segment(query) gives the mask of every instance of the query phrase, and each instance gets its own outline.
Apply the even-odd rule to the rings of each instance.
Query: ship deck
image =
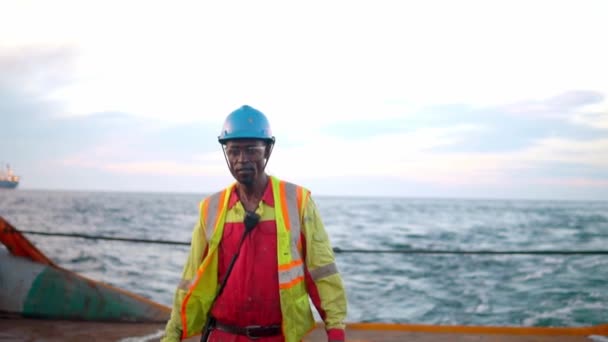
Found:
[[[5,318],[0,318],[0,341],[45,341],[49,342],[60,341],[110,341],[133,342],[158,341],[165,325],[161,323],[128,323],[26,319],[22,318]],[[354,342],[443,342],[447,341],[458,342],[573,342],[608,341],[594,335],[570,335],[565,331],[563,335],[555,332],[543,334],[532,330],[527,334],[525,329],[511,332],[472,332],[445,332],[413,331],[406,326],[402,329],[383,329],[373,325],[366,325],[352,324],[347,331],[347,341]],[[325,333],[321,327],[317,327],[305,338],[304,342],[326,341]],[[199,341],[199,337],[192,337],[186,341],[192,342]]]

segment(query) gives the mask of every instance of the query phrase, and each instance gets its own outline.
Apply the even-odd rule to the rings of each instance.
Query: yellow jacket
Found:
[[[323,318],[327,330],[332,332],[341,331],[333,336],[343,336],[344,322],[346,315],[346,297],[342,280],[338,272],[329,239],[315,205],[308,190],[270,176],[275,203],[273,212],[277,227],[279,284],[283,319],[282,328],[286,342],[299,342],[314,325],[304,278],[307,273],[313,281],[319,295],[312,299]],[[172,314],[167,324],[162,341],[177,341],[200,333],[214,299],[218,285],[217,272],[217,249],[222,237],[224,222],[228,211],[227,204],[233,185],[203,200],[200,206],[200,218],[193,230],[190,253],[183,270],[182,279],[175,293]],[[302,237],[304,237],[306,255],[302,255]],[[245,211],[239,211],[243,216]]]

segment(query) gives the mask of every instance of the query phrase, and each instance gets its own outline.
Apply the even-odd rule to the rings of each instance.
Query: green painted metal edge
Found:
[[[165,311],[122,292],[116,290],[110,287],[79,276],[69,271],[47,267],[33,282],[23,306],[23,315],[27,317],[38,317],[64,319],[75,319],[101,321],[157,322],[166,320],[167,316]]]

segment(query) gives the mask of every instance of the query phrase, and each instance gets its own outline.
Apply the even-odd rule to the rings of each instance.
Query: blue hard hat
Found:
[[[237,139],[259,139],[267,141],[274,142],[275,138],[272,134],[269,122],[265,115],[251,106],[245,105],[229,114],[224,123],[220,136],[218,136],[218,141],[223,144],[230,140]]]

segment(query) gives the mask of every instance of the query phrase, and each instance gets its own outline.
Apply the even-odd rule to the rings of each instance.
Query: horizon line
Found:
[[[514,197],[503,197],[499,196],[489,197],[473,196],[467,197],[461,196],[439,195],[403,195],[353,194],[320,194],[316,193],[313,198],[339,198],[362,199],[388,199],[411,200],[449,200],[482,201],[486,200],[495,201],[531,201],[540,202],[544,201],[563,202],[608,202],[608,199],[570,198],[572,199],[538,197],[534,198]],[[129,190],[87,189],[73,189],[51,188],[27,188],[7,189],[0,189],[0,191],[15,192],[23,191],[44,192],[105,193],[142,194],[165,194],[188,195],[200,195],[204,196],[211,195],[219,190],[207,191],[178,191],[156,190]]]

